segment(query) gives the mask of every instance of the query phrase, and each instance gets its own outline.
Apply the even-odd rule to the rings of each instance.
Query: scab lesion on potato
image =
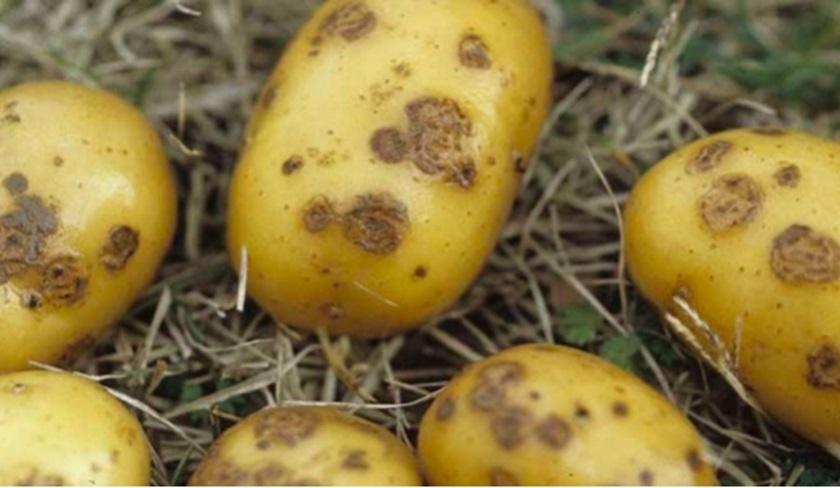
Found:
[[[827,389],[840,390],[840,350],[833,344],[829,342],[824,342],[815,351],[808,355],[807,360],[808,371],[807,376],[807,382],[816,389]]]
[[[572,437],[572,429],[568,422],[561,417],[555,414],[550,414],[538,423],[535,429],[537,439],[552,449],[559,450],[566,446],[570,441]]]
[[[478,380],[470,395],[471,405],[478,410],[488,412],[504,404],[507,390],[521,381],[524,376],[524,369],[519,363],[511,362],[492,363],[484,367],[479,374]]]
[[[624,401],[618,400],[613,403],[611,408],[614,415],[619,418],[623,418],[629,416],[629,407]]]
[[[772,243],[771,260],[771,266],[776,276],[784,281],[794,283],[825,283],[834,282],[840,279],[840,246],[833,237],[819,233],[807,225],[795,224],[790,226],[776,237]]]
[[[515,486],[519,485],[519,481],[515,475],[506,469],[499,467],[492,467],[489,471],[489,486]]]
[[[513,449],[520,445],[525,439],[528,427],[532,422],[533,415],[528,409],[518,406],[513,405],[511,406],[505,406],[497,410],[493,415],[491,419],[491,429],[494,437],[499,446],[507,450]]]
[[[349,42],[355,41],[363,37],[372,31],[376,28],[377,19],[375,14],[363,1],[357,1],[349,3],[338,8],[327,16],[320,25],[320,35],[333,35],[338,36]],[[313,44],[317,45],[322,42],[319,35],[313,40]]]
[[[139,247],[140,239],[139,232],[135,229],[127,225],[120,225],[112,228],[111,229],[100,253],[100,261],[107,270],[112,271],[117,271],[125,268],[128,262],[134,255]]]
[[[366,458],[367,453],[363,450],[359,449],[355,449],[348,452],[345,456],[341,464],[342,468],[349,470],[368,470],[370,467]]]
[[[389,254],[399,247],[409,227],[408,211],[404,204],[387,193],[372,193],[358,196],[352,209],[342,216],[342,225],[345,238],[367,252],[379,255]]]
[[[705,172],[710,170],[721,163],[723,158],[733,147],[733,143],[723,140],[716,140],[702,146],[695,156],[690,160],[688,168],[689,172]]]
[[[408,152],[408,143],[398,129],[394,127],[385,127],[375,131],[370,141],[371,148],[378,159],[388,163],[397,163],[403,160],[406,156]]]
[[[29,183],[27,178],[22,174],[18,172],[14,172],[8,176],[3,180],[3,185],[9,193],[13,196],[19,195],[25,193],[28,189]]]
[[[318,196],[310,201],[304,211],[303,220],[306,230],[312,233],[318,233],[326,230],[336,217],[336,213],[330,201],[325,196]]]
[[[63,255],[51,259],[47,264],[42,275],[40,290],[47,301],[57,306],[67,306],[76,304],[83,298],[88,282],[88,271],[80,258],[70,255]]]
[[[462,36],[458,49],[458,55],[460,63],[467,68],[478,69],[489,69],[492,64],[488,47],[481,37],[473,33],[469,33]]]
[[[302,157],[298,155],[291,155],[287,160],[283,162],[282,167],[282,171],[283,175],[288,176],[292,175],[300,170],[304,165],[304,161]]]
[[[794,164],[787,164],[775,172],[773,176],[778,185],[782,187],[795,188],[798,184],[801,178],[801,173],[799,167]]]
[[[654,473],[649,469],[644,469],[639,472],[638,478],[640,486],[652,486],[654,483]]]
[[[711,187],[700,197],[700,209],[703,220],[710,229],[715,232],[721,232],[750,223],[757,217],[761,210],[763,195],[759,186],[752,178],[743,174],[728,174],[715,179]]]
[[[289,447],[294,447],[300,442],[312,436],[316,431],[320,422],[319,418],[312,413],[298,409],[285,409],[276,408],[266,410],[258,415],[254,425],[254,435],[257,441],[257,449],[266,450],[272,445],[280,444]]]

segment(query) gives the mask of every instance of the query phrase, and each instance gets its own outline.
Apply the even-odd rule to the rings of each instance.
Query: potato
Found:
[[[675,485],[716,484],[714,473],[704,459],[702,439],[685,417],[649,386],[621,369],[594,356],[566,347],[547,345],[527,345],[510,348],[469,366],[452,380],[425,414],[420,427],[419,448],[421,464],[430,483],[436,485],[636,485],[664,484]]]
[[[505,222],[550,101],[551,54],[539,16],[527,0],[438,0],[328,0],[300,30],[269,79],[248,128],[248,136],[232,182],[229,206],[228,251],[238,270],[243,248],[247,249],[247,288],[254,299],[279,321],[307,329],[325,328],[334,333],[376,337],[416,326],[454,302],[479,272]]]
[[[23,84],[0,91],[0,276],[0,372],[25,369],[29,360],[51,363],[68,358],[95,339],[110,324],[119,318],[149,283],[172,238],[175,225],[176,201],[173,177],[157,134],[140,112],[110,93],[63,82],[54,81]]]
[[[631,273],[642,292],[665,312],[667,321],[712,364],[719,369],[748,400],[755,399],[768,413],[810,438],[840,454],[840,242],[837,216],[840,211],[840,144],[801,133],[777,129],[760,128],[735,130],[717,134],[682,147],[647,172],[634,189],[625,210],[626,252]]]
[[[150,455],[146,439],[138,421],[122,404],[96,383],[71,374],[42,371],[26,371],[0,376],[0,481],[1,485],[148,485],[150,481]]]
[[[366,485],[381,486],[398,485],[407,486],[420,485],[421,481],[412,453],[402,442],[385,430],[369,422],[331,408],[321,407],[274,407],[257,412],[226,431],[214,444],[190,481],[193,486],[216,485]]]

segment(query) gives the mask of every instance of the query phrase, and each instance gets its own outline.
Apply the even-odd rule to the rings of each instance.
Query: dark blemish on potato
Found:
[[[797,186],[801,178],[801,173],[799,167],[793,164],[790,164],[783,167],[774,173],[774,178],[779,185],[779,186],[793,188]]]
[[[693,159],[689,163],[688,171],[706,172],[719,164],[725,154],[731,150],[733,146],[729,141],[717,140],[704,145]]]
[[[425,174],[435,174],[443,172],[452,172],[456,168],[473,162],[466,147],[472,132],[472,125],[469,119],[463,112],[456,101],[446,98],[423,97],[408,104],[405,109],[409,121],[408,138],[414,164]]]
[[[409,226],[408,212],[404,204],[387,193],[358,195],[353,209],[341,216],[344,237],[368,253],[382,255],[391,253],[399,247]]]
[[[239,466],[225,459],[218,459],[214,458],[210,463],[207,458],[201,464],[194,474],[189,484],[203,486],[237,486],[250,485],[250,477],[246,471]]]
[[[787,134],[787,132],[781,128],[771,127],[757,127],[751,129],[751,132],[757,134],[767,136],[782,136]]]
[[[436,419],[439,421],[445,421],[449,419],[454,415],[455,407],[455,402],[451,397],[447,397],[441,401],[436,411]]]
[[[424,266],[419,266],[415,268],[413,275],[417,278],[422,279],[428,276],[428,269]]]
[[[529,392],[529,398],[533,401],[537,401],[541,399],[541,394],[537,391],[533,391]]]
[[[357,40],[370,32],[375,28],[377,20],[375,14],[361,1],[347,4],[339,8],[326,17],[319,27],[321,31],[333,35],[337,35],[350,42]]]
[[[401,161],[406,157],[408,150],[408,143],[398,129],[391,127],[379,129],[374,133],[370,141],[370,146],[377,158],[388,163],[396,163]]]
[[[489,471],[489,486],[517,486],[519,482],[515,475],[503,468],[497,467],[492,467]]]
[[[323,231],[331,224],[335,217],[335,213],[330,202],[324,197],[317,197],[309,203],[304,212],[303,219],[305,227],[309,232],[316,233]]]
[[[303,440],[308,438],[314,434],[320,421],[318,417],[312,413],[296,409],[273,408],[265,411],[258,416],[254,425],[254,435],[258,442],[267,442],[271,444],[282,444],[289,447],[293,447]]]
[[[462,37],[459,45],[458,54],[460,62],[464,67],[475,69],[489,69],[492,63],[488,52],[488,48],[484,41],[477,35],[473,34],[468,34]]]
[[[491,420],[491,427],[493,435],[497,443],[504,449],[509,450],[514,448],[524,442],[526,429],[531,420],[531,412],[521,407],[513,406],[508,406],[502,408],[494,414]]]
[[[283,484],[286,473],[285,469],[279,465],[272,463],[254,471],[252,475],[252,481],[244,484],[252,484],[258,486],[277,486]]]
[[[323,305],[322,310],[323,314],[331,320],[337,320],[342,318],[345,314],[344,308],[342,306],[332,303]]]
[[[648,469],[643,469],[639,474],[639,481],[640,485],[645,486],[652,486],[654,483],[654,475],[652,471]]]
[[[0,217],[0,284],[6,283],[12,278],[25,272],[29,269],[40,267],[47,238],[57,231],[58,223],[53,210],[45,206],[38,196],[18,195],[15,199],[16,208]]]
[[[297,155],[293,155],[283,163],[282,168],[282,173],[287,176],[292,175],[303,167],[304,163],[302,157]]]
[[[450,178],[450,180],[462,188],[467,189],[471,188],[474,184],[477,174],[477,170],[475,164],[471,161],[458,165]]]
[[[702,469],[703,465],[703,461],[699,452],[697,449],[692,449],[687,452],[686,457],[686,461],[691,471],[697,473]]]
[[[536,437],[544,444],[553,449],[561,449],[571,440],[572,434],[571,428],[565,420],[554,414],[549,414],[545,419],[538,423],[535,429]]]
[[[59,167],[63,166],[64,162],[64,160],[63,158],[59,156],[55,156],[53,159],[53,165],[57,167]]]
[[[19,172],[14,172],[3,180],[3,185],[9,193],[13,196],[19,195],[27,191],[29,183],[27,178]]]
[[[519,151],[515,150],[512,154],[512,160],[515,168],[518,173],[524,173],[527,171],[528,163],[527,159],[525,158],[524,154]]]
[[[264,109],[268,109],[273,103],[279,93],[279,89],[273,86],[266,89],[261,98],[261,103]]]
[[[629,410],[627,404],[621,401],[615,401],[612,406],[612,411],[615,416],[620,418],[627,417],[629,413]]]
[[[356,449],[348,452],[342,462],[342,468],[349,470],[366,470],[370,467],[366,459],[366,451]]]
[[[480,372],[476,386],[472,390],[470,395],[471,405],[478,410],[488,412],[500,407],[504,402],[506,391],[509,387],[521,381],[524,374],[521,364],[510,362],[492,364],[487,366]]]
[[[41,294],[36,291],[26,289],[28,290],[23,290],[20,294],[20,302],[21,306],[27,309],[32,310],[37,310],[43,306],[43,298]]]
[[[110,231],[107,239],[100,253],[100,262],[110,271],[114,271],[124,269],[127,263],[135,253],[139,245],[139,232],[128,225],[114,226]]]
[[[589,409],[579,404],[576,406],[574,414],[576,419],[580,421],[584,421],[589,419],[591,415]]]
[[[832,343],[824,343],[815,351],[807,356],[807,361],[808,369],[807,380],[809,384],[815,388],[822,389],[831,389],[840,390],[840,352]]]
[[[402,62],[392,67],[392,71],[398,76],[403,78],[407,78],[411,76],[412,72],[411,66],[407,62]]]
[[[713,182],[711,187],[700,197],[700,211],[703,219],[708,227],[715,232],[720,232],[744,225],[754,220],[760,212],[763,198],[760,188],[749,176],[741,174],[732,174],[719,177]]]
[[[834,238],[816,232],[811,228],[805,225],[793,224],[775,238],[772,245],[771,262],[772,268],[777,277],[784,281],[794,283],[825,283],[837,281],[840,277],[840,246]]]

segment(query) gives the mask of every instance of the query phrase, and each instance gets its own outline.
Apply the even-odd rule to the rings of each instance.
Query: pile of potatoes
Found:
[[[252,115],[230,189],[227,246],[233,266],[247,275],[248,294],[279,323],[360,337],[380,337],[416,327],[451,305],[477,276],[503,227],[552,100],[552,56],[539,14],[527,0],[328,0],[299,31],[266,83]],[[152,280],[176,233],[177,185],[156,129],[140,112],[109,92],[48,80],[0,90],[0,454],[0,484],[144,485],[150,483],[150,447],[139,421],[103,387],[79,375],[31,369],[40,364],[64,365],[96,340],[127,311]],[[640,289],[661,309],[666,323],[729,381],[748,402],[830,450],[840,453],[840,329],[834,305],[840,292],[840,229],[831,219],[840,208],[840,144],[781,129],[758,128],[721,133],[682,148],[647,172],[635,188],[625,210],[627,264]],[[513,347],[466,367],[437,396],[420,423],[417,455],[397,436],[353,414],[322,406],[268,408],[245,418],[218,437],[192,475],[191,485],[420,485],[424,480],[435,485],[710,485],[718,484],[701,436],[675,406],[641,380],[590,354],[561,346],[531,344]]]

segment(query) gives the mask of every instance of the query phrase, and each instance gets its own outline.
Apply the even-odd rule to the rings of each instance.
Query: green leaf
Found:
[[[635,364],[635,360],[640,350],[640,340],[635,335],[629,336],[615,336],[609,339],[602,344],[599,350],[599,355],[603,358],[625,369],[635,373],[638,369]]]
[[[604,321],[597,311],[587,304],[568,307],[560,312],[560,333],[565,342],[578,346],[584,346],[594,341]]]

